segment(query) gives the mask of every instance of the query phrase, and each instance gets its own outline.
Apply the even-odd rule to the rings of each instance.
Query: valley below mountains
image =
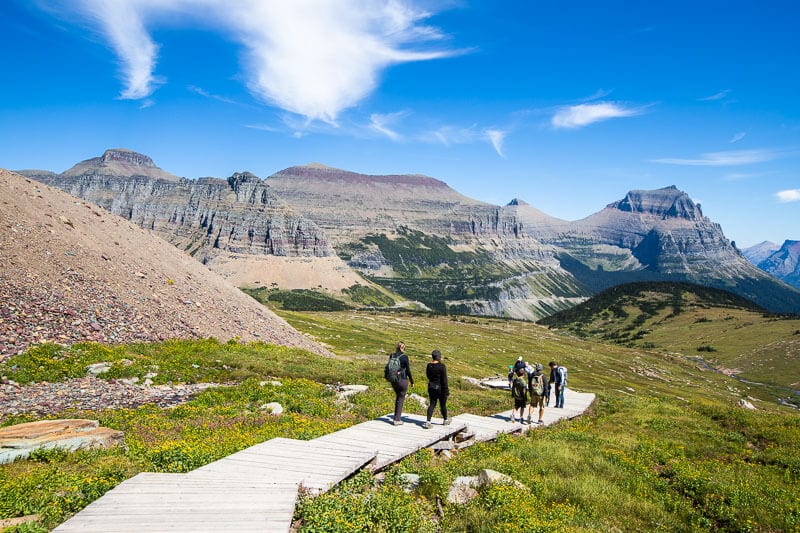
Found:
[[[243,171],[226,178],[181,179],[157,167],[148,156],[117,148],[60,173],[28,169],[20,173],[98,205],[167,240],[242,288],[320,289],[336,295],[363,286],[392,295],[395,302],[412,301],[439,312],[537,319],[571,307],[610,286],[636,281],[686,281],[732,291],[773,312],[800,313],[800,292],[753,265],[685,193],[674,187],[627,192],[624,198],[579,221],[556,219],[517,198],[502,207],[468,198],[441,181],[422,175],[370,176],[314,164],[288,168],[264,179]]]

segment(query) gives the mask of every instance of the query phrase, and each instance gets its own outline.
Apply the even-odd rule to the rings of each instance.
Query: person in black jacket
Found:
[[[409,386],[413,386],[414,383],[410,368],[409,358],[405,353],[405,342],[399,341],[396,345],[395,353],[390,357],[398,357],[401,365],[400,378],[397,382],[393,382],[392,386],[396,395],[394,417],[393,425],[397,426],[404,423],[401,419],[402,409]]]
[[[446,400],[449,395],[449,389],[446,368],[442,361],[442,354],[438,349],[432,351],[432,362],[428,363],[426,370],[426,374],[429,381],[428,385],[429,405],[427,412],[427,420],[424,426],[428,430],[431,426],[431,419],[438,400],[440,407],[443,419],[443,425],[449,425],[450,423],[447,412]]]

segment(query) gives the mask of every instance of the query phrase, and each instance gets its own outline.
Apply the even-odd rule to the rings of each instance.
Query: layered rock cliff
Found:
[[[279,199],[262,180],[250,173],[238,173],[225,180],[210,178],[194,180],[175,178],[155,166],[149,157],[126,150],[109,150],[102,157],[87,160],[59,175],[29,173],[32,177],[56,186],[75,196],[88,200],[144,228],[152,230],[173,244],[206,262],[219,251],[257,255],[296,256],[329,256],[332,252],[325,235],[315,224],[292,209]]]

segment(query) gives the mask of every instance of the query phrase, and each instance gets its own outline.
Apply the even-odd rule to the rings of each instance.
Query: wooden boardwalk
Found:
[[[390,414],[308,441],[280,438],[271,439],[204,466],[186,474],[166,474],[142,473],[120,484],[54,530],[58,532],[172,532],[185,533],[223,531],[289,531],[299,488],[314,493],[324,492],[363,468],[380,470],[419,450],[453,438],[456,434],[471,434],[470,443],[492,440],[502,433],[524,432],[582,414],[594,400],[594,395],[575,392],[567,388],[564,409],[546,408],[542,425],[529,425],[509,421],[511,410],[487,417],[465,414],[453,417],[449,425],[443,425],[441,419],[434,419],[431,429],[424,429],[425,416],[405,414],[403,425],[393,426]]]
[[[404,424],[400,426],[392,425],[392,414],[369,421],[314,439],[325,445],[350,447],[354,449],[373,450],[378,453],[372,469],[379,470],[421,449],[448,438],[466,429],[466,424],[453,419],[452,424],[445,426],[441,424],[441,419],[429,429],[423,429],[425,416],[407,414],[402,417]]]
[[[260,532],[271,531],[289,531],[298,492],[297,483],[248,482],[194,478],[184,474],[142,473],[123,482],[54,530],[59,532],[92,533],[110,533],[159,532],[165,531],[209,533],[223,531]]]

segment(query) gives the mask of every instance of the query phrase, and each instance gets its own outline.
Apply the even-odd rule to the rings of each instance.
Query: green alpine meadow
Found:
[[[424,395],[424,368],[434,347],[443,353],[451,381],[450,411],[488,415],[511,408],[509,391],[479,388],[464,379],[500,375],[520,355],[532,363],[555,360],[569,368],[570,388],[597,394],[597,400],[583,416],[519,436],[501,435],[497,440],[462,449],[447,460],[425,448],[379,474],[363,471],[321,496],[302,496],[295,512],[295,525],[299,531],[789,531],[800,529],[800,446],[800,419],[795,408],[779,403],[786,375],[798,375],[797,359],[785,358],[778,370],[782,379],[759,381],[756,369],[741,381],[712,367],[746,355],[747,327],[737,327],[742,320],[773,320],[775,339],[797,337],[800,319],[783,317],[761,318],[761,313],[681,287],[667,287],[668,305],[650,317],[648,338],[661,339],[671,320],[653,320],[677,302],[673,290],[681,296],[681,319],[707,328],[717,323],[718,330],[702,333],[719,351],[702,353],[704,365],[697,360],[696,337],[685,336],[680,347],[612,342],[519,320],[382,311],[278,311],[291,325],[329,347],[336,358],[262,343],[220,342],[214,339],[117,345],[77,344],[69,348],[43,344],[2,362],[0,372],[21,385],[80,378],[89,364],[109,361],[112,369],[98,377],[109,381],[140,377],[158,367],[155,383],[216,383],[187,402],[167,409],[145,404],[137,408],[58,413],[58,417],[90,418],[124,433],[124,446],[101,450],[35,452],[31,457],[0,466],[0,518],[35,517],[7,531],[47,531],[124,480],[140,472],[186,472],[272,437],[311,439],[392,411],[393,394],[381,371],[395,340],[404,340],[418,384],[411,391]],[[485,467],[509,475],[520,484],[496,484],[481,489],[477,497],[465,505],[447,503],[447,489],[456,477],[474,475]],[[608,309],[652,308],[656,299],[651,286],[644,296],[626,296],[603,302],[593,315],[612,317]],[[344,401],[337,399],[333,384],[364,384],[370,388]],[[32,414],[3,415],[2,426],[43,418]],[[419,474],[420,484],[412,491],[404,490],[403,473]],[[267,414],[260,406],[277,400],[286,408],[281,415]],[[728,328],[745,335],[737,343],[722,340]],[[423,415],[423,407],[407,399],[405,410]],[[581,321],[573,327],[583,331],[591,327]],[[761,343],[776,342],[761,331]],[[740,399],[749,402],[755,409],[739,407]]]

